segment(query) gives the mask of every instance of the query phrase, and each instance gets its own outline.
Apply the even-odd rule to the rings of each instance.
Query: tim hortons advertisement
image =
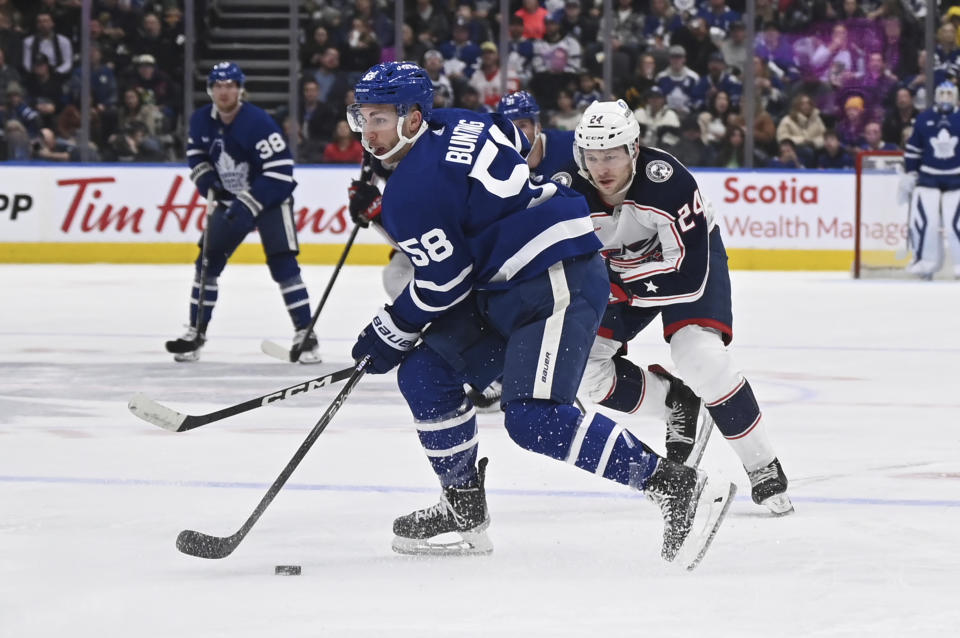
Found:
[[[197,241],[202,228],[206,204],[189,179],[187,168],[158,166],[74,165],[62,166],[39,165],[0,167],[0,242],[81,242],[192,243]],[[322,243],[342,244],[352,227],[346,207],[348,186],[358,173],[358,168],[304,168],[295,170],[295,178],[298,182],[294,200],[295,220],[301,244]],[[358,235],[357,243],[383,243],[378,233],[371,232]],[[258,242],[253,234],[247,241]]]

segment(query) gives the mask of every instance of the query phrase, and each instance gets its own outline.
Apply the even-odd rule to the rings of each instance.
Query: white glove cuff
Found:
[[[389,346],[400,351],[405,352],[413,349],[419,339],[420,332],[407,332],[399,329],[386,308],[381,308],[373,319],[371,324],[379,337]]]

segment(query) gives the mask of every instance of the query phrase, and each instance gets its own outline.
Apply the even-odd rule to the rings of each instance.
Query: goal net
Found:
[[[904,173],[903,151],[864,151],[857,154],[856,162],[856,205],[854,261],[852,269],[854,278],[910,278],[915,277],[905,272],[905,267],[910,261],[907,238],[908,204],[898,202],[898,190],[900,179]],[[936,278],[952,278],[949,255]]]

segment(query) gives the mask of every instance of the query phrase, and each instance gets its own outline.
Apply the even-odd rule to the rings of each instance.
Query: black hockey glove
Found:
[[[381,203],[382,199],[380,189],[374,185],[354,179],[348,191],[349,199],[349,212],[352,220],[359,226],[365,228],[381,214]]]

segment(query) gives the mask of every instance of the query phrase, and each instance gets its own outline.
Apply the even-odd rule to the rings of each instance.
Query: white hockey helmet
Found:
[[[948,113],[952,112],[956,109],[958,102],[958,87],[952,82],[946,79],[935,88],[934,103],[936,110],[942,113]]]
[[[640,126],[633,113],[624,100],[618,100],[605,102],[595,101],[585,110],[575,130],[574,155],[580,174],[596,187],[586,167],[583,154],[584,150],[605,150],[625,146],[635,173],[635,161],[639,148]]]

